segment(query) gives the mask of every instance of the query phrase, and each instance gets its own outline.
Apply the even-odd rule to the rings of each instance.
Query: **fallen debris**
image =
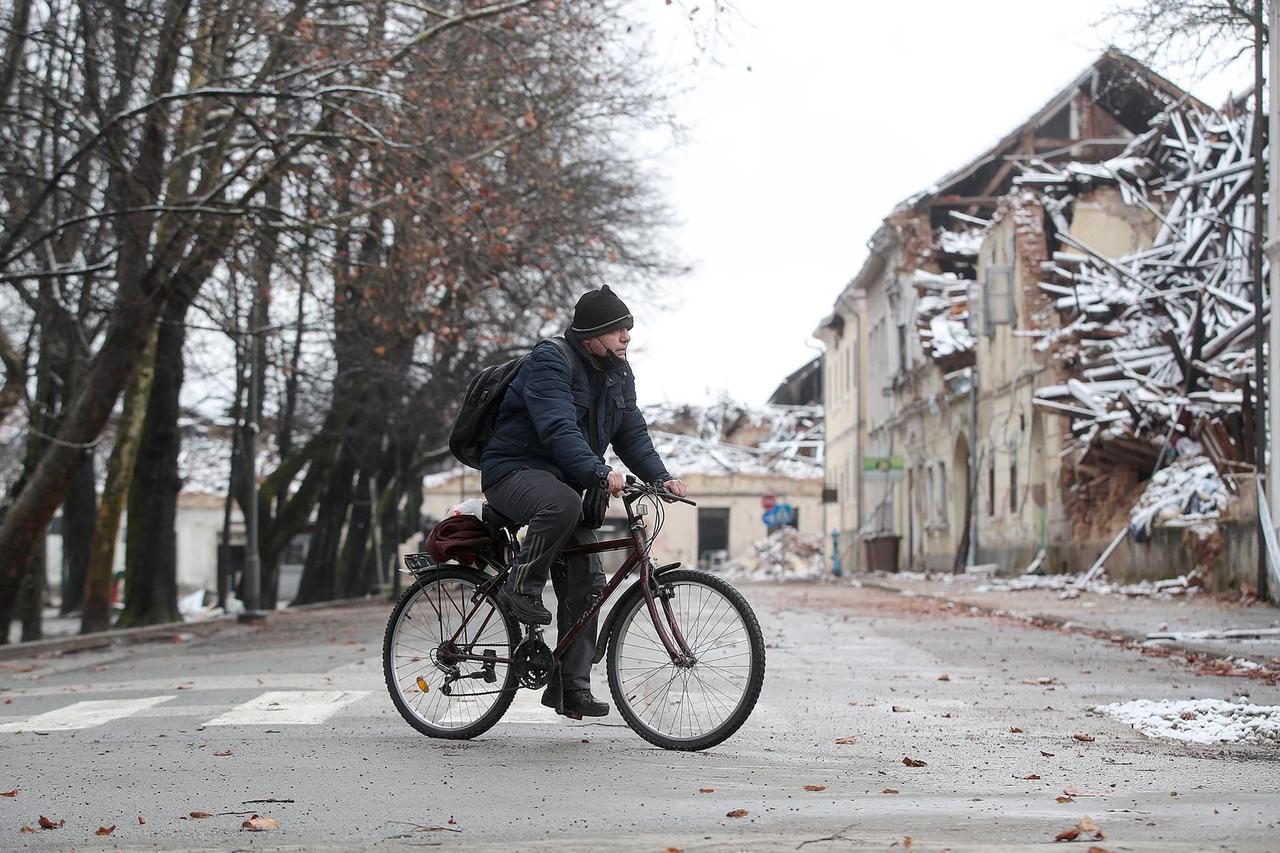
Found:
[[[1100,163],[1057,166],[1034,160],[1014,182],[1027,191],[1028,203],[1043,205],[1061,248],[1042,264],[1041,292],[1051,299],[1062,322],[1037,344],[1074,375],[1064,383],[1038,389],[1035,400],[1037,409],[1069,417],[1075,469],[1085,478],[1128,467],[1144,478],[1155,472],[1132,512],[1131,536],[1143,542],[1153,526],[1189,526],[1204,539],[1212,535],[1218,518],[1237,491],[1232,475],[1252,472],[1253,330],[1256,322],[1250,266],[1252,226],[1256,205],[1251,189],[1251,114],[1202,114],[1180,103],[1155,118],[1149,131],[1135,139],[1119,157]],[[1126,208],[1148,213],[1155,235],[1149,247],[1113,259],[1071,234],[1067,212],[1105,186],[1118,193]]]
[[[790,527],[783,527],[751,545],[748,551],[725,564],[723,571],[727,576],[749,580],[776,580],[780,581],[813,579],[825,575],[822,534],[803,534]]]
[[[1093,709],[1097,713],[1117,718],[1147,737],[1168,739],[1200,744],[1245,743],[1280,745],[1280,706],[1263,706],[1211,699],[1191,700],[1148,700],[1144,699],[1098,706]]]

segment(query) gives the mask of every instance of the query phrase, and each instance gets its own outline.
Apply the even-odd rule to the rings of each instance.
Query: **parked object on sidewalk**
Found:
[[[1198,700],[1141,700],[1097,706],[1093,710],[1097,713],[1117,718],[1147,737],[1169,739],[1200,744],[1245,743],[1280,745],[1280,706],[1262,706],[1221,700],[1202,699]]]
[[[244,611],[244,604],[230,591],[227,595],[225,608],[217,606],[215,593],[200,589],[178,599],[178,610],[184,622],[200,622],[224,615],[235,615]]]
[[[867,559],[867,571],[895,572],[898,570],[898,554],[901,537],[896,535],[876,535],[864,539]]]

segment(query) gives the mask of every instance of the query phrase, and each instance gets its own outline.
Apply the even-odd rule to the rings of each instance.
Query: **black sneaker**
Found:
[[[580,719],[585,716],[594,717],[600,717],[607,716],[612,708],[608,703],[595,699],[589,689],[566,689],[562,690],[561,703],[562,707],[556,708],[554,692],[549,685],[543,696],[542,704],[556,709],[558,713],[573,719]]]
[[[497,601],[504,607],[521,623],[535,625],[549,625],[552,620],[552,614],[545,607],[538,596],[509,591],[505,586],[499,588],[496,594]]]

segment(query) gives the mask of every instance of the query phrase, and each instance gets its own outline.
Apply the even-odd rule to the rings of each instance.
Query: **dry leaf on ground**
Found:
[[[706,787],[703,788],[699,788],[699,793],[712,793],[717,789]]]
[[[65,825],[65,820],[61,820],[56,823],[41,814],[38,821],[41,828],[47,830],[60,828]]]
[[[1054,757],[1056,753],[1047,752],[1042,750],[1040,753],[1043,757]]]
[[[818,792],[826,790],[828,786],[822,785],[816,785],[808,784],[804,786],[804,791],[814,792]]]
[[[113,824],[109,826],[101,826],[95,831],[95,835],[102,836],[113,834],[117,826]]]
[[[882,793],[887,794],[897,794],[901,792],[897,789],[889,788],[885,788]]]
[[[857,743],[857,738],[853,736],[845,736],[834,739],[836,744],[844,745],[855,744]]]
[[[949,675],[944,673],[937,678],[938,681],[949,682],[950,680]]]
[[[5,792],[0,792],[0,796],[12,798],[17,796],[21,789],[16,788],[12,790]]]
[[[1016,726],[1010,728],[1010,733],[1022,733],[1025,731],[1021,728]]]
[[[212,753],[217,757],[225,757],[230,756],[233,754],[231,749],[225,749],[219,750]]]
[[[1069,796],[1061,795],[1055,798],[1056,802],[1061,803],[1071,803],[1075,800]]]
[[[1025,679],[1021,682],[1028,685],[1039,686],[1059,685],[1062,683],[1055,677],[1038,677],[1040,678],[1029,679]]]
[[[747,816],[750,813],[745,809],[739,808],[726,813],[726,816],[730,818],[739,818]]]
[[[1088,848],[1087,853],[1112,853],[1114,852],[1106,848],[1100,846],[1094,845]]]
[[[207,818],[212,816],[212,814],[207,812],[201,811],[193,811],[189,813],[190,818],[200,819]]]
[[[895,713],[905,713],[910,712],[911,709],[906,707],[897,705],[893,705],[891,710]]]
[[[1026,780],[1040,780],[1041,776],[1037,774],[1029,774],[1020,778]]]
[[[254,814],[248,819],[242,822],[242,828],[251,831],[264,831],[278,829],[278,823],[273,819],[264,817]]]
[[[902,844],[904,848],[910,848],[912,845],[912,837],[908,835],[904,837]]]
[[[902,764],[909,767],[924,767],[927,763],[922,760],[915,759],[908,757],[903,757]]]
[[[683,853],[682,848],[673,847],[669,847],[665,849],[664,853]]]
[[[1082,742],[1095,742],[1095,737],[1091,735],[1085,734],[1074,734],[1073,737],[1075,739]]]
[[[22,826],[19,831],[22,833],[34,833],[38,831],[32,827],[28,826]]]
[[[1076,825],[1060,832],[1055,837],[1054,841],[1073,841],[1083,835],[1093,834],[1094,840],[1101,840],[1105,837],[1103,833],[1089,816],[1083,816]]]
[[[138,818],[138,824],[140,825],[144,825],[146,824],[146,820],[143,816],[139,815]]]

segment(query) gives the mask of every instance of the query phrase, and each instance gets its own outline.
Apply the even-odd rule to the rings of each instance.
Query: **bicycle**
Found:
[[[544,643],[538,626],[525,626],[524,634],[495,596],[516,556],[515,524],[499,525],[494,553],[475,556],[476,569],[459,563],[434,564],[426,554],[405,556],[406,570],[416,578],[392,610],[384,638],[384,676],[394,704],[406,721],[421,733],[436,738],[471,739],[497,724],[510,706],[518,689],[541,689],[549,683],[566,648],[636,569],[640,574],[605,617],[598,636],[593,664],[607,656],[608,683],[616,706],[629,727],[650,743],[672,750],[704,750],[724,741],[740,728],[752,712],[763,684],[766,652],[758,621],[744,597],[722,577],[674,563],[657,566],[649,550],[665,520],[664,502],[696,503],[628,477],[623,493],[629,536],[564,548],[564,556],[630,550],[589,608],[553,650]],[[652,531],[644,523],[652,507]]]

